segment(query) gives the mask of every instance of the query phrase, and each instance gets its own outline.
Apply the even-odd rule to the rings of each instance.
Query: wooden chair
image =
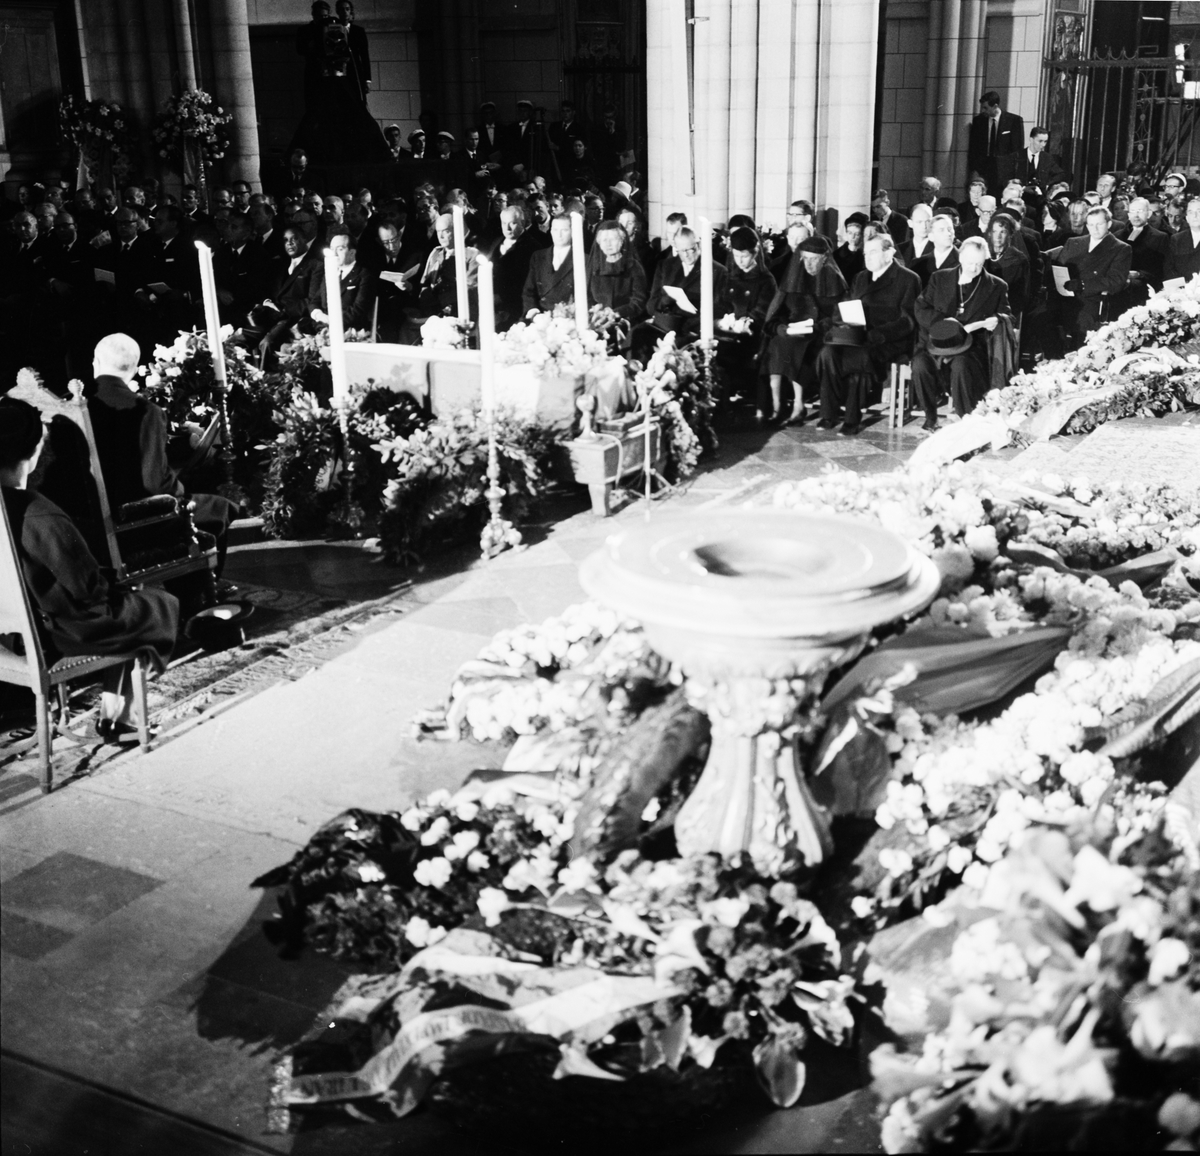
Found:
[[[908,359],[894,361],[890,367],[890,383],[887,420],[889,428],[901,428],[908,420],[910,405],[911,365]]]
[[[192,519],[190,507],[169,496],[157,496],[128,504],[115,511],[111,508],[81,382],[70,382],[71,398],[63,400],[43,389],[10,391],[10,395],[37,406],[45,418],[64,416],[76,424],[85,436],[89,457],[89,471],[96,494],[98,511],[109,563],[119,586],[158,584],[192,573],[217,569],[217,552],[215,541],[202,544]],[[218,432],[216,419],[206,432],[196,455],[200,456],[210,448]]]
[[[146,752],[150,746],[146,688],[146,662],[141,652],[102,656],[75,656],[60,659],[52,665],[47,665],[36,618],[24,580],[5,505],[0,498],[3,532],[0,536],[0,681],[29,688],[35,695],[37,736],[40,764],[40,785],[43,793],[49,793],[53,784],[52,746],[53,732],[67,730],[69,700],[67,682],[132,661],[132,689],[141,749]],[[58,691],[59,719],[52,724],[49,699],[52,687]],[[6,637],[18,639],[20,650],[4,644]]]

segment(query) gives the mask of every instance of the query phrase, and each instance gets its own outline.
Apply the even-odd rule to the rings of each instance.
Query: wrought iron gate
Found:
[[[1074,175],[1076,188],[1094,188],[1097,177],[1104,172],[1145,171],[1142,179],[1157,185],[1166,172],[1178,167],[1194,174],[1200,170],[1200,42],[1177,45],[1175,56],[1130,56],[1126,52],[1082,55],[1082,19],[1077,26],[1060,19],[1054,30],[1051,56],[1044,61],[1047,85],[1046,119],[1052,135],[1051,146]]]

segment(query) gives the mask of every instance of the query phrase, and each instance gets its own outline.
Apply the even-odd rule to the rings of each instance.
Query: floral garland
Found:
[[[371,533],[378,523],[389,472],[375,448],[382,440],[411,434],[425,424],[426,418],[410,395],[368,385],[351,387],[350,402],[345,411],[345,436],[340,414],[298,387],[275,417],[281,429],[271,449],[265,483],[262,514],[264,532],[276,538],[357,537]],[[347,469],[350,482],[348,494],[339,479]]]
[[[1086,433],[1109,421],[1136,415],[1157,416],[1200,403],[1200,358],[1191,348],[1200,336],[1200,285],[1193,281],[1180,288],[1156,292],[1146,304],[1126,310],[1119,318],[1088,334],[1082,347],[1060,359],[1043,362],[1030,372],[1017,372],[1005,388],[990,391],[964,421],[936,435],[922,446],[917,456],[960,456],[989,443],[996,449],[1013,442],[1022,445],[1060,433]]]
[[[464,410],[440,417],[410,435],[384,439],[375,445],[390,475],[383,497],[383,512],[380,524],[380,545],[388,556],[397,561],[418,559],[435,535],[440,542],[462,528],[463,523],[487,513],[489,424],[478,411]],[[553,431],[498,410],[494,419],[501,471],[500,482],[507,496],[507,513],[518,523],[542,493],[544,475],[553,450]]]
[[[106,147],[110,149],[116,162],[127,161],[137,149],[137,139],[127,115],[120,105],[99,100],[81,101],[69,94],[64,94],[59,103],[59,118],[63,135],[80,153],[89,164],[95,164]]]
[[[691,353],[676,348],[674,333],[661,338],[654,353],[643,369],[634,364],[634,383],[644,407],[648,398],[651,413],[662,422],[668,445],[668,481],[692,476],[702,453],[716,449],[716,437],[711,421],[713,402]]]
[[[234,341],[232,326],[222,326],[221,336],[225,357],[227,394],[225,399],[232,435],[233,481],[238,499],[256,504],[260,501],[264,477],[264,451],[277,437],[276,411],[290,399],[292,384],[286,377],[264,375],[253,363],[245,349]],[[181,331],[171,346],[156,346],[152,363],[139,369],[147,398],[163,408],[172,427],[207,426],[217,415],[221,401],[216,385],[206,331]]]
[[[1111,827],[1085,825],[1069,833],[1042,829],[979,875],[979,886],[933,914],[961,928],[950,953],[950,1022],[925,1037],[919,1053],[900,1054],[889,1044],[871,1055],[875,1089],[890,1107],[881,1132],[887,1153],[965,1150],[1084,1150],[1101,1147],[1147,1150],[1162,1147],[1193,1150],[1200,1128],[1200,872],[1159,830],[1115,839]]]
[[[611,1017],[609,1034],[590,1045],[577,1041],[569,1071],[592,1075],[633,1075],[663,1062],[653,1045],[668,1026],[680,1033],[674,1067],[684,1058],[709,1069],[725,1044],[750,1048],[764,1089],[779,1106],[792,1106],[806,1082],[803,1055],[811,1031],[835,1046],[847,1043],[853,1030],[854,979],[842,973],[838,937],[794,882],[759,875],[747,860],[707,855],[652,861],[627,852],[601,871],[589,860],[568,857],[574,814],[569,790],[545,802],[523,798],[501,782],[488,788],[470,784],[455,795],[439,790],[401,815],[374,816],[350,811],[322,829],[292,863],[256,881],[259,887],[287,882],[291,898],[287,911],[294,922],[297,911],[308,941],[344,959],[392,968],[441,940],[456,926],[482,926],[548,967],[581,967],[655,978],[664,996],[650,1016],[632,1011]]]
[[[843,921],[832,880],[762,874],[742,859],[652,853],[640,834],[636,850],[579,857],[594,793],[589,732],[621,735],[649,701],[660,701],[682,677],[648,648],[640,630],[586,604],[538,626],[502,632],[457,677],[443,722],[453,736],[565,738],[585,754],[554,774],[473,778],[455,797],[441,793],[400,815],[371,819],[387,838],[350,831],[333,857],[315,843],[268,881],[298,888],[283,910],[307,912],[309,941],[398,963],[412,956],[398,982],[429,982],[437,967],[409,971],[444,940],[488,958],[514,951],[546,968],[582,966],[607,975],[652,976],[671,992],[652,1010],[618,1016],[608,1035],[563,1042],[559,1073],[605,1078],[642,1072],[665,1054],[700,1067],[749,1056],[775,1103],[794,1104],[804,1085],[804,1049],[811,1032],[842,1043],[854,1027],[855,980],[843,973],[835,927]],[[877,873],[848,904],[853,934],[923,908],[955,886],[959,904],[993,905],[1000,867],[1084,821],[1104,824],[1113,861],[1150,840],[1170,813],[1161,786],[1137,781],[1140,758],[1095,751],[1108,723],[1158,694],[1165,681],[1200,678],[1200,601],[1177,566],[1200,546],[1200,501],[1175,487],[1106,486],[1044,477],[1040,490],[1014,486],[957,466],[866,478],[840,471],[777,488],[772,500],[781,507],[871,517],[903,534],[940,566],[943,589],[924,621],[880,631],[859,665],[885,654],[887,643],[928,629],[965,641],[1061,635],[1060,652],[1032,692],[974,719],[920,712],[905,697],[918,674],[906,665],[889,677],[865,678],[848,708],[883,752],[884,773],[869,811],[880,829],[864,854]],[[1018,1001],[1002,986],[971,995],[975,1018],[930,1042],[920,1075],[881,1088],[889,1101],[928,1086],[896,1109],[885,1131],[891,1151],[918,1150],[954,1111],[985,1112],[998,1093],[984,1070],[1000,1056],[1009,1075],[1042,1047],[1063,1072],[1051,1042],[1073,1031],[1083,1048],[1102,1018],[1065,998],[1060,971],[1024,937],[1005,947],[1006,925],[972,917],[952,960],[960,976],[1030,982]],[[1160,1053],[1173,1046],[1168,1020],[1187,1000],[1164,1001],[1139,984],[1193,983],[1177,948],[1154,949],[1159,940],[1180,939],[1195,959],[1197,914],[1178,916],[1179,879],[1167,888],[1173,908],[1117,971],[1148,1011],[1138,1035]],[[1109,884],[1078,844],[1079,872],[1063,875],[1061,852],[1050,856],[1068,897],[1050,906],[1071,924],[1071,950],[1087,970],[1109,959],[1074,933],[1099,928],[1092,916],[1123,907],[1090,898]],[[841,725],[812,705],[801,744],[812,759],[814,796],[836,757],[815,722]],[[1173,552],[1171,573],[1149,594],[1121,575],[1137,572],[1149,586],[1164,571],[1143,569],[1145,551]],[[662,787],[641,814],[641,832],[670,829]],[[1035,1021],[1053,1008],[1074,1010],[1048,1036]],[[492,832],[517,830],[518,816],[529,823],[517,840],[492,841]],[[880,1052],[876,1073],[903,1062]],[[806,885],[822,898],[824,914],[805,896]]]
[[[214,98],[204,90],[190,90],[168,98],[152,129],[153,141],[160,157],[179,168],[185,165],[189,149],[196,148],[202,169],[225,157],[231,145],[231,127],[234,115],[216,104]]]
[[[420,332],[423,346],[441,348],[467,348],[469,338],[474,328],[473,323],[463,321],[456,317],[432,315],[422,325]]]
[[[530,364],[543,376],[581,377],[589,371],[605,364],[609,357],[607,344],[603,336],[586,325],[581,331],[575,320],[573,310],[565,306],[556,306],[553,311],[537,313],[530,320],[518,322],[496,337],[495,345],[497,365]]]

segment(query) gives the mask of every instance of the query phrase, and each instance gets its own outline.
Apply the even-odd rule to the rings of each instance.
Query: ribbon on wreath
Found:
[[[347,1034],[377,1046],[364,1064],[353,1070],[292,1071],[279,1099],[288,1108],[370,1099],[381,1099],[397,1117],[410,1113],[444,1070],[523,1048],[544,1046],[561,1050],[560,1074],[581,1074],[586,1045],[600,1039],[639,1008],[684,995],[684,989],[651,976],[609,975],[588,967],[552,968],[501,955],[502,946],[485,932],[459,929],[413,957],[397,975],[367,994],[354,994],[334,1010],[324,1034],[330,1037],[330,1056],[345,1057]],[[441,982],[478,996],[481,1002],[423,1011]],[[320,1037],[305,1046],[310,1062],[321,1053]],[[594,1066],[584,1074],[617,1080],[621,1078]]]

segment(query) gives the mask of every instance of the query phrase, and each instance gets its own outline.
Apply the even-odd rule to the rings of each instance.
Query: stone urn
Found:
[[[819,863],[831,850],[827,818],[812,800],[798,758],[794,724],[800,703],[821,690],[826,673],[860,653],[873,627],[919,611],[933,600],[941,580],[933,563],[888,530],[849,518],[814,516],[784,511],[728,510],[648,523],[615,533],[582,564],[580,579],[589,595],[641,623],[654,649],[683,668],[692,702],[710,716],[713,737],[708,761],[694,790],[678,816],[675,829],[680,854],[749,852],[760,869],[772,872],[799,861]]]

